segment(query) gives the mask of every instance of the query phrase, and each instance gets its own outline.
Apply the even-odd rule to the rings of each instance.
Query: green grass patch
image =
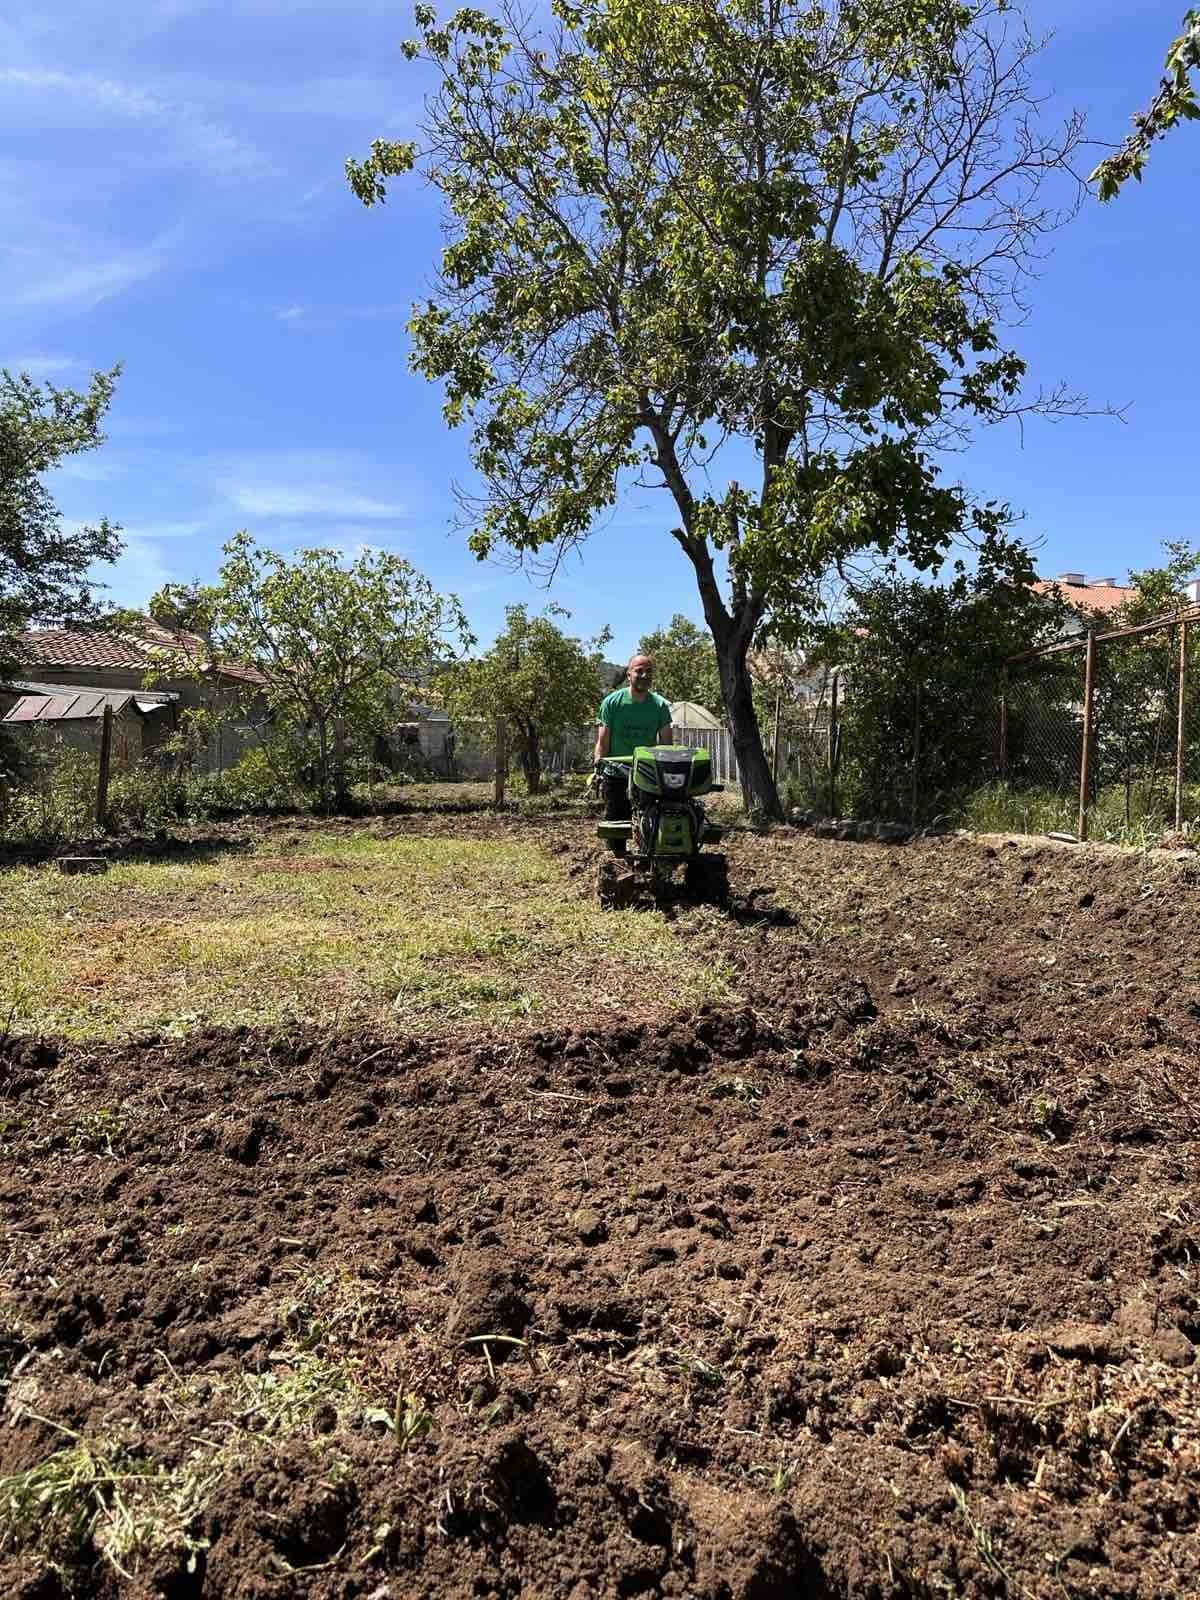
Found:
[[[14,869],[0,876],[0,937],[7,956],[0,974],[0,1026],[82,1040],[115,1040],[141,1029],[185,1033],[203,1025],[371,1024],[406,1028],[599,1011],[637,1015],[729,996],[727,975],[690,950],[656,912],[601,913],[585,883],[529,840],[389,836],[367,828],[357,833],[313,834],[283,852],[269,840],[254,851],[201,862],[120,864],[102,877],[66,877],[51,867]]]
[[[1078,825],[1078,790],[1062,791],[1040,788],[1022,789],[998,782],[981,787],[966,798],[959,817],[962,825],[980,832],[1011,832],[1035,834],[1057,831],[1075,832]],[[1154,847],[1174,827],[1174,800],[1172,784],[1164,777],[1154,786],[1134,782],[1127,793],[1123,784],[1104,786],[1088,807],[1088,835],[1091,840],[1142,848]],[[1200,817],[1200,786],[1185,786],[1182,808],[1183,817],[1191,823]]]

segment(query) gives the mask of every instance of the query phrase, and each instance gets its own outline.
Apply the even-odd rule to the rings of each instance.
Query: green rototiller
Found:
[[[631,820],[600,821],[597,832],[610,849],[598,866],[597,887],[601,906],[611,908],[632,905],[648,893],[654,897],[681,870],[687,892],[708,900],[724,901],[728,892],[727,857],[701,848],[719,842],[725,831],[707,819],[700,797],[720,790],[722,786],[713,782],[710,751],[676,746],[637,747],[632,756],[605,758],[596,769],[602,781],[628,784]]]

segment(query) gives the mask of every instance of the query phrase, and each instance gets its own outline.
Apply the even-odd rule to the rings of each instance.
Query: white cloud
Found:
[[[291,452],[236,457],[219,464],[214,475],[216,491],[240,514],[253,519],[301,523],[333,521],[343,524],[338,533],[345,538],[355,532],[344,525],[395,522],[408,519],[412,512],[407,505],[379,493],[375,484],[376,473],[371,459],[352,451]],[[311,530],[296,529],[296,537],[313,538]],[[370,526],[371,540],[379,540],[379,528]]]
[[[78,457],[61,462],[55,469],[55,478],[87,483],[100,483],[111,482],[123,476],[124,468],[113,457],[111,453],[107,452],[102,457]]]
[[[136,543],[140,546],[155,545],[160,541],[186,540],[208,532],[212,524],[204,520],[182,520],[178,521],[155,522],[150,524],[123,524],[122,537],[131,545]]]
[[[135,122],[159,123],[164,135],[150,149],[176,148],[217,176],[242,175],[266,169],[263,154],[187,100],[176,98],[149,87],[84,73],[69,73],[54,69],[9,67],[0,71],[0,85],[43,101],[53,120],[70,123],[87,111]]]
[[[161,267],[162,260],[154,249],[144,253],[119,255],[106,260],[91,260],[65,267],[48,252],[42,253],[36,265],[27,260],[23,271],[6,276],[17,279],[2,290],[9,309],[63,306],[90,308],[148,278]]]
[[[407,315],[410,307],[397,303],[310,306],[297,302],[278,308],[275,313],[276,319],[288,326],[306,332],[331,331],[346,321],[380,321],[393,320]]]
[[[56,377],[79,367],[80,363],[75,358],[34,354],[17,356],[0,363],[4,367],[12,373],[25,373],[36,380]]]
[[[271,519],[295,518],[316,519],[341,519],[346,518],[393,521],[402,519],[407,513],[401,504],[381,501],[336,484],[241,481],[229,478],[218,485],[237,510],[249,516]]]

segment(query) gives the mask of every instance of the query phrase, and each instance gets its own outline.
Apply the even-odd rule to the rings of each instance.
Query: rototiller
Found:
[[[687,892],[705,900],[724,901],[728,892],[727,857],[701,848],[719,842],[725,831],[707,819],[700,797],[722,789],[713,781],[711,755],[707,749],[676,746],[637,747],[632,756],[604,758],[597,767],[597,775],[603,782],[628,784],[631,820],[602,820],[596,829],[609,848],[598,867],[597,886],[601,906],[611,908],[631,905],[647,894],[654,896],[681,871]]]

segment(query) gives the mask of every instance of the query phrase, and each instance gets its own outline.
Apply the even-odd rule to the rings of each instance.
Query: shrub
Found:
[[[311,803],[312,794],[303,784],[296,751],[292,746],[259,745],[246,750],[236,764],[220,774],[207,774],[192,782],[193,803],[204,807],[207,812],[220,811],[257,813],[301,809]]]

